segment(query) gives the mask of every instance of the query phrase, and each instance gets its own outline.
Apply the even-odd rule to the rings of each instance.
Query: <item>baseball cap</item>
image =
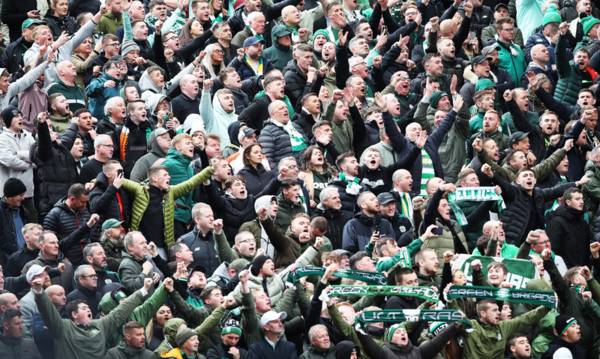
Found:
[[[284,312],[279,313],[275,311],[271,310],[263,314],[260,320],[260,326],[263,327],[270,322],[276,320],[284,320],[287,318],[287,314]]]
[[[112,218],[111,218],[104,221],[101,228],[103,232],[104,231],[112,228],[117,228],[122,225],[123,221],[120,221],[116,219]]]
[[[494,12],[498,11],[499,8],[504,8],[508,11],[509,10],[507,5],[503,3],[498,3],[494,8]]]
[[[243,43],[243,46],[244,48],[258,44],[263,42],[264,41],[255,36],[251,36],[251,37],[246,38]]]
[[[255,134],[256,132],[253,128],[247,127],[242,127],[239,132],[238,135],[238,141],[241,141],[242,139],[242,138],[251,136]]]
[[[488,57],[481,55],[479,55],[472,58],[471,63],[473,65],[477,64],[481,64],[489,59],[488,58]]]
[[[395,199],[391,193],[387,192],[382,192],[377,196],[378,202],[379,200],[380,205],[382,205],[395,201]]]
[[[46,22],[42,20],[38,19],[29,18],[25,20],[24,20],[22,24],[21,29],[24,30],[34,25],[46,24]]]
[[[482,56],[489,57],[492,52],[500,50],[500,46],[496,43],[493,43],[493,44],[486,46],[483,49],[482,47],[481,54]]]
[[[160,127],[155,130],[154,131],[155,137],[161,136],[165,134],[169,133],[169,132],[166,128]]]
[[[509,141],[509,146],[511,146],[516,143],[528,137],[528,132],[516,131],[510,136]]]
[[[26,279],[28,283],[31,283],[34,278],[35,277],[41,274],[49,269],[49,267],[47,266],[42,266],[38,264],[33,264],[28,270],[26,274]]]

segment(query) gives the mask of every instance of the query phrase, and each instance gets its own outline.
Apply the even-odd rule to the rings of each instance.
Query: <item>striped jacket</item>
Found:
[[[164,194],[163,205],[164,227],[164,232],[165,244],[169,247],[175,243],[174,226],[174,222],[175,200],[185,195],[193,190],[203,182],[211,177],[214,171],[213,167],[208,167],[188,180],[177,185],[171,186],[168,191]],[[141,184],[127,179],[123,183],[123,188],[133,196],[133,200],[130,230],[138,230],[141,222],[150,201],[149,183],[145,183]]]

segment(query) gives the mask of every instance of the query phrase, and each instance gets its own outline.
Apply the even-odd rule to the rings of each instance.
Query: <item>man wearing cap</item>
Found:
[[[228,65],[236,69],[242,80],[242,81],[252,77],[266,74],[274,68],[272,63],[263,55],[263,45],[264,41],[254,35],[244,40],[243,45],[244,52],[243,55],[237,57]]]
[[[0,202],[0,224],[2,229],[0,233],[0,265],[5,265],[9,256],[18,251],[25,246],[25,241],[22,231],[27,222],[26,215],[24,208],[23,203],[27,189],[21,180],[14,178],[8,178],[4,183],[4,194]]]
[[[105,252],[107,259],[108,268],[112,271],[117,271],[122,258],[122,254],[125,249],[123,244],[124,230],[122,222],[112,218],[104,221],[101,228],[102,234],[100,240],[100,242]]]
[[[528,38],[524,49],[526,58],[530,62],[532,59],[532,48],[536,45],[543,45],[548,50],[549,58],[549,65],[551,66],[555,64],[555,46],[558,39],[558,25],[562,22],[560,14],[558,10],[555,6],[551,5],[547,7],[543,17],[542,27]]]
[[[39,312],[34,299],[34,293],[31,289],[19,300],[19,306],[23,316],[24,323],[27,328],[30,328],[37,316],[39,316]],[[48,266],[42,266],[38,264],[33,264],[27,271],[25,276],[29,285],[31,285],[34,279],[39,279],[42,281],[42,285],[44,289],[50,288],[52,285],[49,273],[50,269]]]
[[[221,329],[221,342],[216,346],[208,350],[207,355],[208,358],[225,358],[230,356],[236,358],[245,359],[248,355],[247,351],[238,345],[242,332],[241,328],[233,324],[226,323],[228,324]]]
[[[504,3],[500,2],[494,6],[494,10],[493,17],[494,21],[489,25],[485,27],[482,31],[481,36],[482,45],[486,46],[487,45],[495,42],[495,38],[497,34],[495,22],[501,18],[508,17],[510,16],[509,13],[508,5]],[[514,42],[523,48],[524,43],[523,36],[520,29],[517,28],[516,30]]]
[[[171,141],[171,137],[170,133],[167,129],[160,127],[153,131],[149,138],[148,142],[149,152],[136,161],[130,175],[130,179],[137,182],[141,182],[147,179],[147,171],[156,161],[165,157],[170,147]]]
[[[576,319],[568,315],[560,314],[555,319],[554,331],[555,337],[549,345],[548,349],[541,358],[586,358],[586,352],[591,348],[586,348],[580,343],[581,339],[581,329]]]
[[[6,67],[9,73],[14,74],[22,71],[24,65],[23,60],[23,55],[31,46],[33,42],[33,31],[37,25],[43,24],[45,21],[35,18],[28,18],[21,24],[21,37],[14,39],[8,45],[0,60],[0,67]]]
[[[389,192],[382,192],[377,196],[380,206],[380,213],[383,219],[385,219],[391,224],[395,234],[393,237],[402,247],[412,241],[411,233],[413,229],[411,221],[406,217],[397,213],[397,207],[396,198]]]
[[[263,314],[260,320],[260,327],[263,332],[263,339],[260,341],[255,343],[250,346],[248,352],[251,358],[271,359],[294,358],[298,358],[294,344],[281,338],[284,333],[284,327],[283,320],[285,320],[288,315],[284,312],[279,313],[274,311],[270,311]]]

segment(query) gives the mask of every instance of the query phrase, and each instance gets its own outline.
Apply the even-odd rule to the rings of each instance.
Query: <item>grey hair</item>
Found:
[[[102,248],[101,244],[97,242],[93,242],[86,245],[83,249],[83,257],[85,258],[92,255],[94,249],[99,248],[97,247]]]
[[[202,202],[199,202],[195,204],[192,209],[192,218],[198,218],[202,212],[206,209],[212,209],[212,207],[211,206],[207,204]]]
[[[264,17],[263,13],[258,11],[256,11],[249,13],[247,17],[249,24],[250,24],[257,20],[259,16],[263,16]]]
[[[115,96],[110,98],[106,101],[104,108],[104,115],[108,116],[110,115],[109,111],[114,107],[115,107],[117,102],[119,101],[123,101],[124,102],[123,98],[119,96]]]
[[[280,100],[276,100],[272,102],[268,105],[268,110],[269,116],[272,116],[275,110],[274,110],[277,105],[282,105],[286,106],[284,102]]]
[[[327,327],[325,325],[321,324],[315,324],[310,328],[308,333],[309,341],[310,342],[312,343],[313,338],[317,335],[317,331],[319,330],[323,330],[328,333]]]
[[[337,187],[327,186],[320,192],[319,196],[320,202],[322,202],[328,199],[334,195],[339,193],[338,189],[336,188]]]
[[[406,173],[411,174],[410,171],[409,171],[405,169],[399,169],[395,171],[392,176],[392,182],[395,182],[400,179],[401,175],[405,174]]]
[[[278,169],[279,173],[284,166],[285,161],[292,160],[297,163],[297,161],[295,157],[291,156],[289,156],[282,158],[278,163]]]
[[[109,135],[105,134],[98,134],[94,141],[94,148],[96,148],[100,146],[100,145],[104,145],[107,144],[108,141],[106,140],[111,140],[112,143],[112,139]]]
[[[83,264],[78,267],[77,268],[74,273],[74,279],[76,283],[78,283],[80,278],[83,276],[86,270],[90,270],[90,269],[95,271],[94,269],[91,265],[85,264]]]
[[[127,252],[129,253],[129,248],[134,242],[136,233],[137,234],[144,236],[143,235],[140,231],[130,231],[125,235],[123,240],[124,242],[124,246]]]

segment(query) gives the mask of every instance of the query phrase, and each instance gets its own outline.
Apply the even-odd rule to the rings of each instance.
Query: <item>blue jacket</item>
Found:
[[[298,358],[295,346],[293,343],[280,339],[276,344],[274,349],[263,337],[263,339],[251,345],[248,351],[248,358],[253,359],[294,359]]]
[[[93,116],[99,119],[106,117],[104,113],[104,107],[108,99],[120,95],[120,82],[103,72],[99,77],[92,80],[86,88],[86,95],[89,99],[89,109],[92,113]],[[104,87],[104,85],[108,80],[112,80],[116,83],[116,87]]]

